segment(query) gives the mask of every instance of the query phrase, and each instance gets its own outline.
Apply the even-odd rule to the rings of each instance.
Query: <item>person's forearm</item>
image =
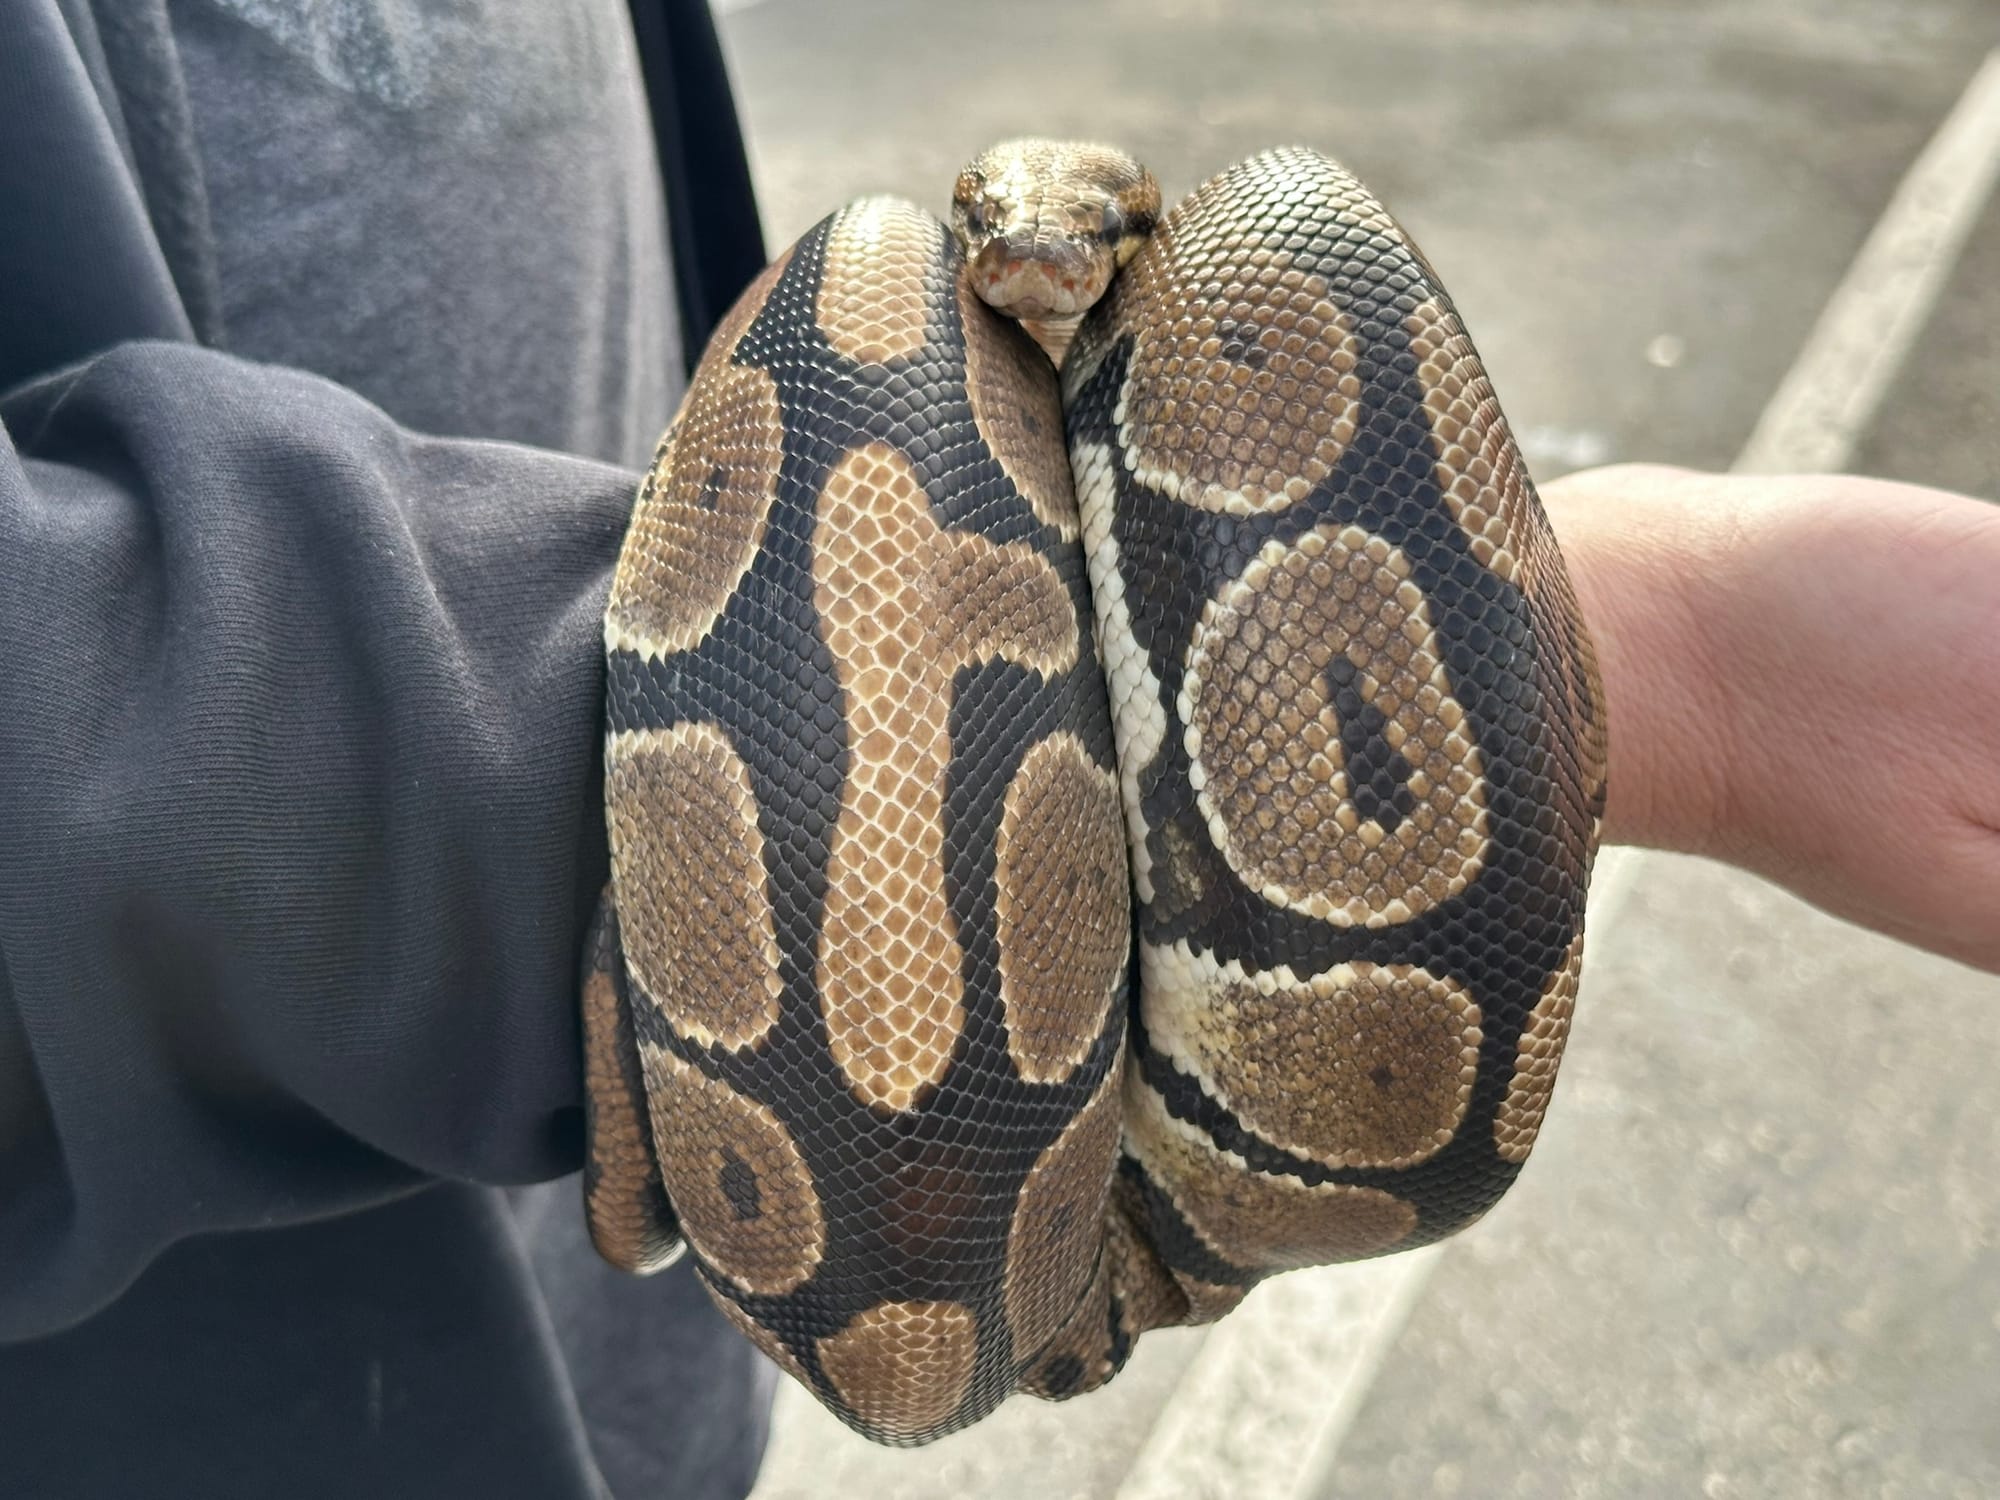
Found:
[[[1577,474],[1548,486],[1544,498],[1597,649],[1606,689],[1610,744],[1606,840],[1712,855],[1771,876],[1838,914],[1982,966],[2000,968],[2000,588],[2000,507],[1919,487],[1841,476],[1753,479],[1624,466]]]

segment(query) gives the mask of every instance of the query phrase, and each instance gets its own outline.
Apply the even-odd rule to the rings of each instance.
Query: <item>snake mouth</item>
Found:
[[[1042,319],[1074,317],[1086,311],[1102,296],[1116,267],[1113,257],[1098,246],[1084,246],[1069,238],[996,236],[981,248],[971,263],[971,283],[981,299],[1001,313],[1017,318]]]

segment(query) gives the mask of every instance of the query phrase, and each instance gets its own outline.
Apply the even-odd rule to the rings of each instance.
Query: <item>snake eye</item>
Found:
[[[1101,238],[1107,243],[1116,243],[1125,231],[1125,220],[1121,209],[1115,201],[1108,201],[1104,206],[1100,231]]]
[[[968,231],[974,235],[983,235],[988,231],[990,210],[989,200],[979,196],[968,203],[965,209],[965,219]]]

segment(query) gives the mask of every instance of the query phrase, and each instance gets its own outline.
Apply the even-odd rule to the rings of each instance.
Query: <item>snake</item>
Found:
[[[1516,1178],[1541,1128],[1573,1011],[1605,784],[1606,710],[1590,640],[1553,534],[1478,356],[1428,260],[1368,191],[1332,158],[1299,146],[1266,151],[1227,169],[1165,211],[1153,175],[1113,147],[1033,140],[996,145],[958,175],[949,224],[899,198],[858,199],[808,231],[766,269],[715,329],[639,492],[605,607],[605,801],[613,873],[584,961],[585,1209],[600,1254],[643,1274],[686,1251],[721,1313],[857,1432],[907,1447],[968,1426],[1016,1391],[1064,1399],[1111,1380],[1145,1331],[1221,1318],[1267,1275],[1430,1244],[1479,1218]]]

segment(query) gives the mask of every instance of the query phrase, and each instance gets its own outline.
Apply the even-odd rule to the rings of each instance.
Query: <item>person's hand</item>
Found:
[[[1610,763],[1605,839],[1716,856],[1774,878],[1830,912],[1979,966],[2000,971],[2000,506],[1919,487],[1851,477],[1732,478],[1650,466],[1621,466],[1572,474],[1543,492],[1597,648],[1609,705]]]

